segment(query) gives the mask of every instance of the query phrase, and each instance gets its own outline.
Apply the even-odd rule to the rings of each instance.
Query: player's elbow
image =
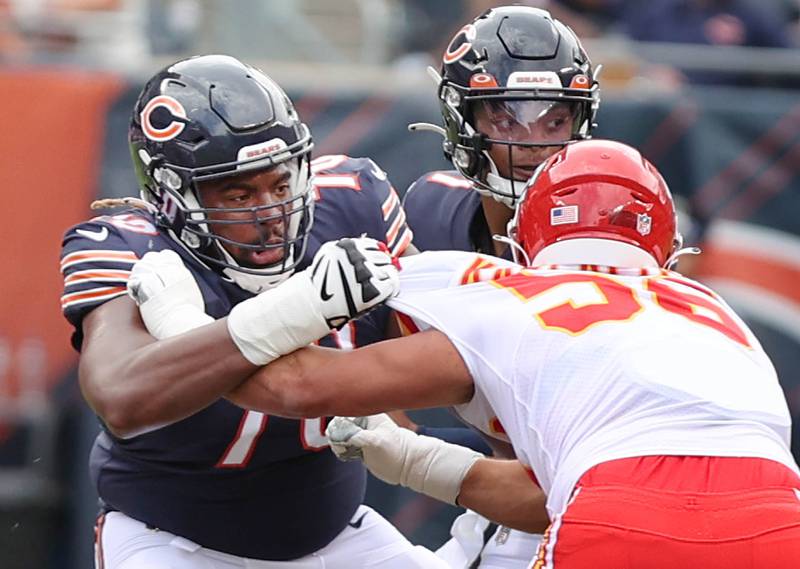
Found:
[[[131,403],[126,403],[122,398],[106,397],[86,397],[90,406],[106,427],[113,435],[119,438],[129,438],[148,430],[142,420],[135,404]]]
[[[519,512],[505,520],[504,524],[512,528],[526,533],[537,534],[541,534],[545,532],[550,525],[550,520],[540,504],[534,504],[522,505]]]
[[[314,366],[306,366],[300,352],[296,352],[284,358],[285,365],[275,371],[279,372],[273,374],[268,383],[273,399],[276,403],[281,415],[298,418],[317,417],[332,414],[332,403],[330,382],[313,372]],[[303,357],[310,355],[302,352]]]
[[[152,406],[141,402],[129,404],[119,401],[114,404],[108,404],[95,410],[108,430],[117,438],[125,439],[134,437],[157,429],[166,425],[169,421],[158,419],[159,413],[153,411]]]
[[[125,389],[125,382],[113,381],[108,381],[108,377],[116,377],[101,367],[94,367],[81,365],[79,369],[79,382],[84,398],[95,413],[100,418],[111,433],[120,438],[128,438],[151,429],[152,425],[148,418],[153,411],[154,400],[144,401],[136,390]]]
[[[295,376],[291,381],[277,387],[275,391],[281,412],[279,414],[295,418],[319,417],[327,414],[327,401],[324,395],[325,389],[319,389],[304,376]]]
[[[117,437],[122,438],[127,438],[131,436],[139,430],[137,419],[132,411],[133,406],[125,403],[118,398],[103,396],[96,393],[92,395],[87,395],[84,388],[84,397],[96,415],[101,419],[103,423],[110,432]]]
[[[149,430],[139,422],[129,413],[119,410],[109,410],[104,413],[99,414],[105,426],[115,437],[123,439],[130,438]]]

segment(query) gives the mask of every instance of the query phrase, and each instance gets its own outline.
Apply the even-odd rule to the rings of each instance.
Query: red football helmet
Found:
[[[649,260],[630,246],[646,252],[661,267],[667,266],[680,242],[676,227],[676,215],[673,200],[666,183],[655,167],[633,148],[622,143],[606,140],[587,140],[569,144],[545,161],[528,182],[524,196],[509,227],[509,236],[521,246],[532,265],[551,264],[594,264],[628,266]],[[553,247],[574,239],[583,241]],[[544,249],[556,254],[543,254]]]

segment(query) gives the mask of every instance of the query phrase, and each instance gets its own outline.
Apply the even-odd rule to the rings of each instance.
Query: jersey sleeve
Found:
[[[61,302],[62,313],[74,328],[72,344],[78,351],[82,342],[82,320],[91,311],[102,304],[125,294],[132,267],[139,257],[120,224],[125,223],[125,215],[113,217],[115,223],[110,223],[108,218],[99,218],[74,226],[65,233],[62,245],[60,269],[64,279],[64,287]],[[135,223],[134,227],[147,229],[145,220],[130,214],[130,223]]]
[[[341,155],[320,157],[312,162],[313,183],[319,215],[333,214],[339,227],[346,228],[354,236],[365,234],[386,243],[393,255],[400,256],[412,242],[413,234],[407,223],[406,215],[398,195],[385,172],[373,160],[366,158],[354,158]]]

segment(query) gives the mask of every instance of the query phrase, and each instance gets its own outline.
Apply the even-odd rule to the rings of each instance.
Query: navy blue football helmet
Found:
[[[590,137],[599,103],[599,87],[590,61],[579,40],[572,30],[541,9],[521,6],[491,8],[457,32],[444,53],[438,92],[444,123],[444,152],[459,172],[471,181],[475,189],[513,208],[536,163],[522,168],[512,162],[513,147],[560,147],[571,141]],[[486,151],[499,145],[507,153],[510,173],[502,174]],[[479,114],[490,128],[478,126],[476,118]],[[548,128],[553,131],[553,135],[542,135]],[[564,124],[566,128],[559,131],[558,124]]]
[[[205,264],[221,272],[248,290],[259,290],[277,283],[289,276],[302,259],[313,220],[313,193],[310,186],[310,153],[313,145],[309,129],[299,118],[292,103],[282,89],[262,72],[231,57],[219,55],[206,55],[180,61],[156,73],[144,87],[135,105],[129,131],[129,144],[143,198],[158,209],[158,223]],[[273,167],[285,163],[291,171],[289,196],[280,202],[256,207],[226,208],[225,212],[249,214],[242,220],[214,220],[208,215],[215,211],[204,206],[198,183]],[[273,219],[283,220],[284,235],[281,243],[268,242],[265,234],[261,243],[242,243],[221,237],[213,231],[217,224],[245,223],[259,225]],[[251,250],[283,249],[282,260],[274,265],[256,268],[241,266],[224,247],[224,243]]]

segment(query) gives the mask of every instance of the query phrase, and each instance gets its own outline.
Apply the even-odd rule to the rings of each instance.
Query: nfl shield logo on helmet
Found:
[[[638,214],[637,219],[637,224],[636,228],[638,233],[644,236],[648,235],[651,231],[652,219],[648,214]]]

